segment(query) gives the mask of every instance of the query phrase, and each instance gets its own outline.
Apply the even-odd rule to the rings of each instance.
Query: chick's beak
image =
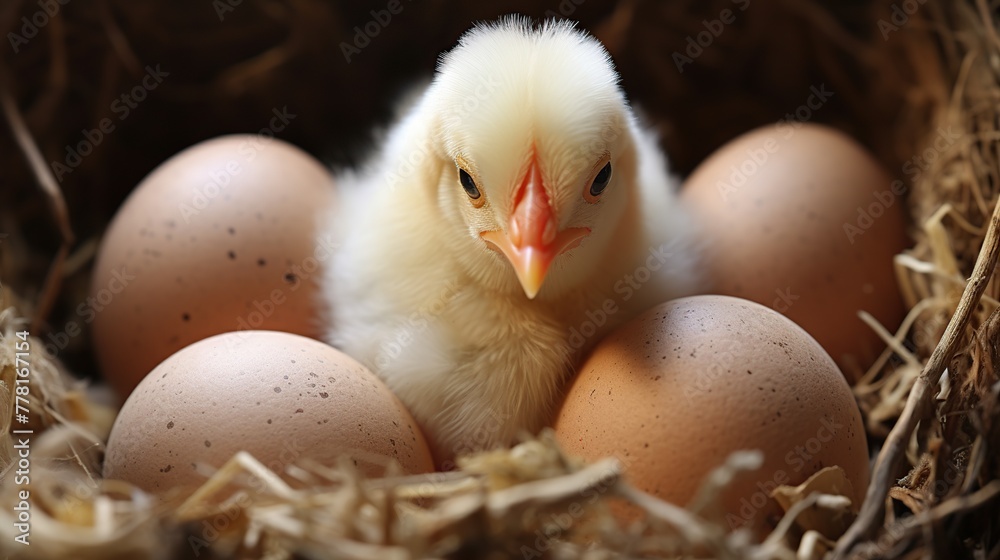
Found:
[[[482,238],[493,245],[504,254],[513,266],[523,290],[529,299],[533,299],[541,288],[553,260],[560,254],[576,246],[590,232],[590,228],[568,228],[560,232],[543,183],[537,159],[533,157],[528,170],[516,194],[514,208],[507,231],[487,231],[481,233]]]

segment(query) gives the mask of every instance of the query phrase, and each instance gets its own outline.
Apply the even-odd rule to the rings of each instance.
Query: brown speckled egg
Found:
[[[615,455],[624,464],[627,477],[635,486],[680,506],[689,502],[710,471],[723,464],[733,451],[759,449],[765,454],[762,469],[739,477],[724,496],[721,511],[732,528],[748,526],[763,534],[778,518],[779,507],[768,494],[780,484],[797,485],[825,466],[840,465],[853,485],[855,503],[859,505],[868,482],[868,451],[861,417],[850,389],[834,362],[814,339],[787,318],[754,302],[725,296],[693,296],[662,304],[623,326],[600,343],[574,379],[555,422],[556,436],[567,452],[592,460]]]
[[[359,469],[370,476],[379,476],[392,458],[408,473],[432,472],[433,462],[424,437],[406,408],[374,374],[347,355],[321,342],[288,333],[265,331],[246,331],[217,335],[187,346],[160,364],[140,384],[125,403],[113,427],[107,446],[104,473],[106,478],[125,480],[153,493],[200,485],[206,478],[195,469],[198,464],[220,467],[239,450],[247,451],[279,475],[289,465],[308,458],[333,466],[342,454],[350,455]]]
[[[94,346],[104,376],[124,398],[155,365],[176,351],[200,339],[223,332],[252,329],[280,330],[315,337],[320,335],[316,286],[321,267],[329,260],[334,243],[318,233],[318,223],[333,203],[333,186],[330,172],[310,155],[282,141],[259,136],[239,135],[216,138],[191,147],[160,165],[131,193],[107,229],[95,264],[91,292],[84,319],[93,321]]]
[[[799,124],[758,129],[727,143],[697,168],[685,183],[682,198],[693,209],[703,228],[705,265],[711,287],[705,292],[741,297],[766,305],[792,319],[820,342],[852,383],[869,367],[885,346],[876,333],[857,316],[860,309],[869,312],[892,332],[899,326],[905,312],[893,268],[893,257],[907,247],[905,184],[900,177],[891,177],[863,147],[843,133],[819,125]]]

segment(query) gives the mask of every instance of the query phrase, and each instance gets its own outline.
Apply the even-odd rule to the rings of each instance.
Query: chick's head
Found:
[[[630,199],[634,195],[637,170],[632,117],[609,54],[599,42],[567,23],[547,22],[536,28],[526,19],[511,17],[497,23],[477,26],[465,34],[455,48],[441,57],[437,74],[425,97],[426,108],[433,113],[432,151],[441,161],[443,172],[435,191],[442,218],[453,229],[460,262],[474,279],[500,290],[523,292],[526,297],[554,298],[584,282],[599,266]]]

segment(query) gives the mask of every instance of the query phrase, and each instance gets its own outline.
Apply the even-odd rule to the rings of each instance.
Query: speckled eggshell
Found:
[[[721,501],[730,527],[749,526],[760,534],[768,532],[780,511],[767,492],[780,484],[797,485],[825,466],[840,465],[853,485],[855,503],[861,503],[868,480],[868,452],[862,420],[849,386],[829,356],[806,332],[783,316],[754,302],[723,296],[694,296],[661,304],[617,330],[599,344],[573,381],[555,423],[556,436],[567,452],[591,460],[613,456],[621,460],[630,481],[642,489],[680,506],[688,503],[711,470],[723,464],[732,451],[760,448],[765,455],[762,469],[739,477]],[[625,517],[635,516],[636,510],[620,510]]]
[[[318,222],[334,201],[332,178],[327,169],[310,155],[280,140],[248,135],[219,137],[190,147],[159,166],[131,193],[106,230],[94,268],[91,295],[92,304],[83,309],[84,319],[93,321],[93,342],[103,375],[123,398],[162,360],[193,342],[221,332],[252,329],[277,330],[318,337],[321,307],[316,297],[316,281],[333,248],[332,242],[318,234]]]
[[[110,433],[104,467],[104,477],[127,481],[151,493],[179,492],[204,483],[205,477],[195,470],[198,464],[220,467],[238,451],[247,451],[279,475],[290,464],[309,458],[332,466],[343,453],[352,457],[359,470],[370,476],[379,476],[392,458],[408,473],[432,472],[433,462],[424,437],[406,408],[374,374],[344,353],[320,342],[294,334],[268,331],[246,331],[217,335],[187,346],[160,364],[140,384],[125,403]]]
[[[697,168],[685,182],[681,200],[691,207],[702,227],[706,277],[711,285],[705,292],[740,297],[761,303],[786,315],[815,337],[853,383],[886,347],[877,334],[858,317],[858,310],[867,311],[892,332],[899,326],[905,312],[893,267],[893,257],[909,246],[905,226],[906,215],[905,186],[900,177],[891,177],[863,147],[841,132],[820,125],[802,124],[756,129],[727,143]]]

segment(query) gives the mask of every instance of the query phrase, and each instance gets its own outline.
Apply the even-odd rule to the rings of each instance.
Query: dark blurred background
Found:
[[[686,175],[715,148],[743,131],[784,119],[807,100],[811,88],[824,85],[836,95],[809,119],[843,129],[871,148],[889,168],[899,170],[901,148],[899,123],[919,118],[920,103],[911,96],[919,75],[919,62],[908,59],[901,46],[905,28],[886,34],[879,24],[893,13],[889,1],[723,0],[568,0],[459,2],[455,0],[342,1],[298,0],[186,0],[137,2],[126,0],[1,0],[0,90],[23,116],[47,163],[67,161],[67,149],[80,143],[107,118],[115,125],[74,168],[57,173],[76,238],[66,263],[61,293],[42,326],[57,331],[87,294],[90,263],[102,232],[127,194],[158,164],[189,145],[221,134],[258,131],[268,126],[273,111],[286,109],[296,117],[277,135],[336,167],[356,163],[369,150],[378,129],[390,123],[394,103],[409,85],[431,76],[437,57],[474,23],[510,13],[573,19],[607,44],[619,68],[627,94],[660,135],[676,171]],[[6,125],[0,133],[0,279],[8,291],[6,305],[16,301],[29,317],[60,244],[59,230],[29,166]],[[86,332],[59,354],[74,371],[87,376],[95,372]],[[142,82],[150,67],[168,75],[141,102],[120,98]]]

